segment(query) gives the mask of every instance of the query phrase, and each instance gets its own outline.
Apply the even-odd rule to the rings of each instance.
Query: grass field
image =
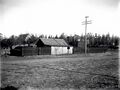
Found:
[[[117,87],[118,81],[118,53],[112,53],[114,52],[111,53],[107,53],[89,54],[86,56],[82,54],[83,55],[74,54],[76,55],[71,55],[51,56],[40,56],[20,57],[2,57],[2,71],[1,75],[2,79],[1,85],[2,83],[2,87],[9,85],[20,88],[26,87],[31,86],[29,87],[40,88],[34,90],[42,90],[46,88],[48,89],[46,90],[53,90],[51,89],[58,90],[119,90],[115,87]]]

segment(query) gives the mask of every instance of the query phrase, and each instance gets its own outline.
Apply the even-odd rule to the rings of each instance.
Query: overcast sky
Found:
[[[84,27],[85,27],[81,22],[85,20],[85,16],[89,16],[88,20],[92,20],[92,24],[89,24],[88,27],[87,32],[102,34],[105,34],[110,33],[111,35],[115,34],[114,35],[120,36],[120,7],[119,0],[0,0],[0,33],[1,33],[8,37],[14,34],[14,35],[18,35],[22,33],[31,33],[36,34],[55,35],[59,35],[62,33],[69,35],[80,34],[78,35],[84,34]]]

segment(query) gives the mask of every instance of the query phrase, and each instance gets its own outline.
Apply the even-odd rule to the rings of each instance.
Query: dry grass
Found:
[[[57,88],[55,87],[62,88],[70,88],[79,89],[83,87],[95,90],[101,89],[99,90],[107,90],[104,88],[113,88],[113,90],[114,90],[118,82],[117,83],[118,75],[118,54],[114,53],[107,53],[105,54],[89,54],[88,56],[80,55],[72,55],[66,56],[68,55],[60,56],[50,56],[44,57],[46,56],[28,57],[18,57],[20,58],[8,57],[3,59],[2,62],[2,87],[9,85],[11,85],[17,87],[29,86],[33,87],[42,88]],[[112,76],[114,77],[103,76],[106,75]]]

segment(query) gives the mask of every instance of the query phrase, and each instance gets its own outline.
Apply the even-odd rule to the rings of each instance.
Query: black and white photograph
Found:
[[[0,89],[3,90],[120,90],[120,0],[0,0]]]

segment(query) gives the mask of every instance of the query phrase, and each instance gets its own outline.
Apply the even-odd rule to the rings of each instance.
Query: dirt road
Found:
[[[72,55],[52,56],[46,56],[26,57],[17,57],[19,58],[13,57],[8,57],[3,59],[2,62],[2,87],[9,85],[17,87],[30,86],[32,87],[45,88],[57,87],[62,88],[74,88],[78,89],[82,87],[91,88],[114,88],[117,86],[118,82],[117,83],[118,77],[118,54],[116,53],[103,53],[101,54],[88,54],[87,56],[83,55]]]

